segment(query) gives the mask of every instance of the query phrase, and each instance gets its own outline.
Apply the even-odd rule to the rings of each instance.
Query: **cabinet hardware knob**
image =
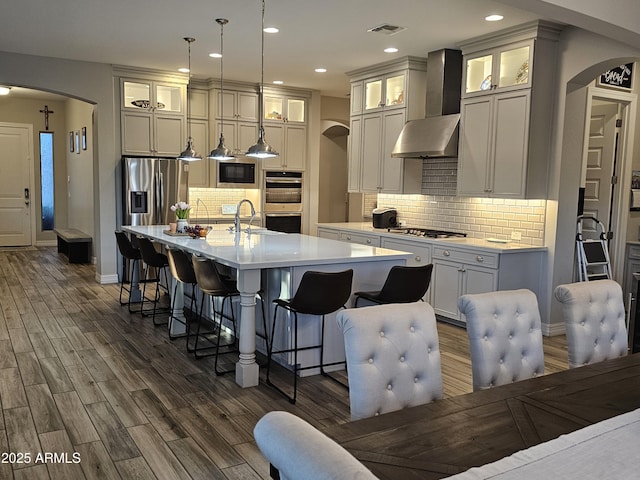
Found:
[[[450,252],[448,250],[444,250],[443,252],[443,256],[450,256]]]
[[[485,261],[484,260],[483,256],[479,255],[476,258],[477,261],[481,263]]]
[[[371,239],[368,239],[366,240],[367,244],[371,244]]]
[[[416,262],[421,262],[421,257],[419,256],[415,256],[414,258]]]
[[[347,240],[351,240],[351,236],[347,236],[347,238],[346,236]]]
[[[465,268],[463,267],[461,267],[457,270],[462,273],[466,272]]]

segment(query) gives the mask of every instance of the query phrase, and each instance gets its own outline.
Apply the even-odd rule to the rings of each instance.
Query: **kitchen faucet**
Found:
[[[240,209],[243,203],[247,202],[251,209],[251,218],[249,224],[249,229],[254,218],[256,213],[253,203],[248,199],[242,199],[237,205],[234,223],[234,228],[235,232],[240,232]]]

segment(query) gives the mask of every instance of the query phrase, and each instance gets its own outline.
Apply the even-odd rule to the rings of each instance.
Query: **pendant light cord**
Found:
[[[187,41],[188,45],[188,73],[187,96],[187,116],[188,144],[191,139],[190,108],[190,100],[189,96],[190,92],[191,76],[191,43],[195,41],[195,38],[191,37],[184,37],[185,41]]]
[[[264,31],[265,3],[265,0],[262,0],[261,38],[261,73],[260,94],[259,111],[260,117],[259,130],[259,137],[262,137],[264,129],[263,128],[264,104],[263,106],[264,98],[264,36],[265,38]]]

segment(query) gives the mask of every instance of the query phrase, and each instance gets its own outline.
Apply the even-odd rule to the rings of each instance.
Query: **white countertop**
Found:
[[[243,231],[238,234],[229,231],[226,225],[215,225],[206,238],[193,238],[186,236],[166,235],[167,226],[161,226],[122,226],[123,230],[150,238],[169,246],[173,246],[192,253],[215,259],[221,263],[240,270],[345,263],[406,259],[412,255],[410,253],[387,249],[343,242],[300,234],[287,234],[254,227],[253,233],[248,234]]]
[[[317,226],[342,230],[349,230],[355,232],[375,234],[390,238],[429,243],[433,245],[445,245],[451,247],[457,246],[462,247],[481,248],[485,250],[493,250],[504,253],[514,252],[539,251],[545,251],[548,249],[543,246],[536,246],[515,241],[509,241],[506,243],[497,243],[482,239],[468,237],[460,238],[429,238],[390,232],[386,228],[382,229],[373,228],[372,222],[344,222],[342,223],[318,223]]]

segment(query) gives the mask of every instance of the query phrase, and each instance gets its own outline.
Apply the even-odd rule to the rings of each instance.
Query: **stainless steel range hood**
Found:
[[[410,121],[406,123],[391,153],[391,157],[412,158],[457,157],[458,133],[458,126],[460,118],[460,99],[462,68],[462,56],[460,50],[443,49],[428,53],[427,62],[427,77],[426,118]]]

